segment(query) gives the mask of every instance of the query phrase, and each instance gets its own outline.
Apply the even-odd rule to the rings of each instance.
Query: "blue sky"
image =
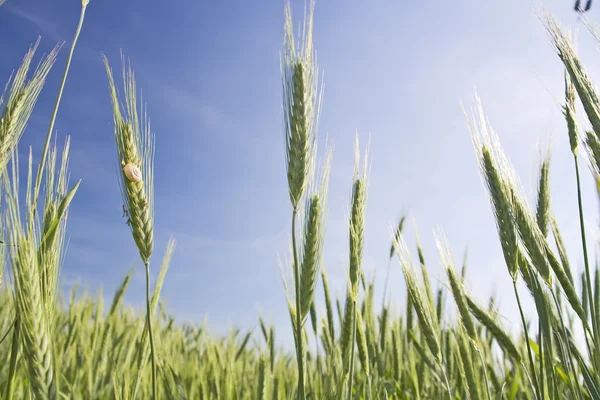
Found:
[[[132,61],[156,136],[155,183],[155,252],[152,260],[157,268],[170,234],[178,243],[162,294],[170,311],[183,321],[200,322],[206,317],[215,332],[224,332],[231,324],[254,329],[259,316],[276,325],[283,342],[292,343],[278,258],[288,257],[291,217],[285,172],[279,58],[283,36],[283,0],[256,2],[139,1],[91,0],[66,86],[55,130],[59,143],[71,134],[72,156],[70,166],[72,181],[83,180],[70,211],[68,226],[70,241],[62,276],[66,288],[77,282],[94,293],[101,288],[108,297],[132,267],[137,273],[126,300],[141,310],[143,291],[142,266],[122,215],[122,205],[115,172],[117,162],[107,80],[100,54],[105,52],[114,70],[120,70],[120,49]],[[371,171],[369,181],[364,267],[370,277],[376,271],[381,291],[389,252],[391,227],[405,211],[411,218],[407,239],[414,249],[413,217],[417,223],[432,277],[446,281],[432,234],[437,227],[446,233],[458,265],[468,247],[468,288],[484,301],[495,292],[505,321],[518,330],[515,303],[486,194],[459,101],[471,107],[476,87],[487,115],[516,168],[533,205],[541,142],[552,142],[553,162],[551,171],[553,206],[574,265],[581,270],[574,174],[565,125],[557,101],[563,102],[562,68],[531,2],[460,0],[440,3],[384,1],[320,1],[315,5],[314,40],[320,67],[326,79],[320,127],[320,150],[326,135],[334,145],[324,259],[333,292],[342,295],[348,257],[346,221],[353,169],[354,136],[358,130],[363,148],[370,138]],[[39,34],[42,38],[38,57],[60,41],[66,41],[20,144],[23,152],[30,144],[38,158],[78,15],[80,1],[9,0],[0,10],[0,79],[5,81]],[[544,5],[567,27],[580,28],[580,55],[593,78],[599,66],[597,48],[574,13],[570,0],[547,0]],[[597,204],[587,169],[583,167],[589,238],[595,240],[598,225]],[[398,309],[402,310],[406,291],[398,263],[393,261],[390,289]],[[304,0],[291,1],[295,23],[301,22]],[[322,306],[320,286],[317,301]]]

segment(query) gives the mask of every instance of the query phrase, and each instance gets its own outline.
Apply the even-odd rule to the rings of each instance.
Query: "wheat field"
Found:
[[[145,273],[145,314],[134,311],[123,299],[134,274],[127,274],[112,298],[61,291],[60,272],[65,253],[68,212],[81,182],[69,182],[70,145],[77,146],[77,137],[68,138],[61,147],[53,143],[54,125],[73,56],[77,58],[77,39],[83,27],[89,0],[83,0],[79,22],[70,48],[39,164],[35,169],[31,149],[26,163],[19,163],[17,150],[27,141],[26,127],[50,71],[55,69],[59,46],[35,63],[38,42],[28,49],[0,99],[1,247],[4,277],[0,294],[0,399],[261,399],[364,399],[495,399],[600,399],[600,271],[593,255],[596,243],[585,235],[586,214],[581,201],[581,181],[592,176],[600,196],[600,98],[569,36],[552,16],[542,10],[539,14],[564,73],[563,126],[576,167],[573,179],[578,189],[578,213],[585,267],[581,275],[574,272],[550,204],[550,155],[543,158],[539,166],[536,204],[529,206],[512,164],[485,115],[478,96],[473,107],[463,107],[466,123],[496,226],[498,239],[520,312],[518,335],[510,331],[498,314],[495,298],[476,298],[468,289],[465,265],[457,265],[443,230],[435,232],[439,260],[426,260],[420,242],[407,243],[404,235],[408,216],[400,218],[389,240],[389,260],[401,270],[406,286],[406,307],[400,315],[392,314],[393,304],[385,283],[383,304],[374,304],[375,282],[365,275],[363,263],[370,155],[356,140],[355,168],[350,187],[348,222],[348,266],[345,296],[333,297],[323,263],[332,147],[320,148],[319,121],[324,90],[312,35],[315,2],[311,2],[301,30],[293,25],[291,5],[286,3],[281,66],[284,151],[289,200],[291,249],[288,279],[284,279],[294,351],[278,347],[274,325],[258,317],[259,331],[231,330],[227,336],[215,336],[203,325],[179,324],[166,310],[160,296],[176,246],[176,237],[169,241],[162,260],[154,258],[154,195],[155,143],[145,106],[139,100],[134,71],[123,56],[118,74],[113,74],[113,61],[103,56],[108,89],[104,100],[112,106],[115,159],[121,169],[117,175],[133,246],[139,251],[139,266]],[[434,262],[443,264],[446,282],[434,292],[428,266]],[[536,325],[521,307],[524,295],[535,303]],[[316,298],[325,305],[323,313],[317,311]],[[456,319],[447,315],[448,306],[456,311]],[[600,43],[591,24],[588,32]],[[586,127],[578,123],[578,115],[586,119]],[[516,289],[522,281],[528,292]],[[157,277],[151,286],[151,270]]]

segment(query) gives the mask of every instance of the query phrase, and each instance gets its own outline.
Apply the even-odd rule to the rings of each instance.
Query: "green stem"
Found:
[[[540,369],[541,385],[540,383],[541,389],[541,398],[544,399],[546,398],[545,388],[546,390],[546,383],[547,383],[545,379],[543,379],[546,371],[544,353],[544,346],[545,344],[542,329],[542,324],[540,319],[538,319],[538,331],[539,349]]]
[[[151,354],[152,380],[152,396],[153,400],[157,400],[157,393],[156,370],[156,360],[154,340],[153,332],[152,327],[152,320],[150,298],[150,275],[149,262],[145,262],[146,276],[146,298],[147,318],[148,332],[150,344]]]
[[[35,204],[37,204],[41,185],[41,181],[46,160],[56,119],[62,95],[68,74],[75,47],[77,41],[83,24],[86,9],[86,5],[82,5],[79,22],[76,31],[68,56],[60,87],[58,92],[50,122],[42,155],[38,169],[36,179],[36,184],[34,190],[34,192],[32,212],[35,212]]]
[[[292,219],[292,240],[294,264],[295,291],[296,303],[296,348],[298,367],[298,400],[305,400],[304,373],[304,359],[302,319],[301,301],[300,284],[300,266],[298,260],[296,240],[296,224],[297,210],[294,208]]]
[[[473,340],[473,345],[475,349],[475,350],[478,354],[482,365],[485,383],[487,395],[488,400],[492,400],[489,382],[487,374],[487,370],[483,356],[479,348]]]
[[[450,400],[454,399],[453,398],[452,392],[448,379],[445,368],[440,361],[439,366],[440,367],[443,377],[444,377],[444,381],[446,386],[446,390],[448,394]]]
[[[593,300],[592,287],[592,283],[589,263],[588,258],[588,254],[583,212],[581,188],[579,167],[577,155],[575,153],[574,158],[576,173],[579,215],[584,261],[586,277],[586,286],[589,302],[589,306],[592,322],[592,328],[594,335],[594,341],[596,345],[596,350],[600,340],[600,336],[598,334],[598,328],[597,311]],[[585,331],[587,321],[582,321],[584,325],[584,329]]]
[[[574,364],[573,360],[574,358],[570,350],[570,348],[567,344],[567,351],[570,353],[564,358],[567,358],[569,362],[568,367],[570,367],[569,376],[569,385],[574,393],[575,391],[574,387],[571,377],[571,372],[573,373],[575,378],[577,378],[577,371]],[[557,298],[553,290],[550,290],[556,306],[558,310],[558,314],[562,329],[562,333],[564,336],[565,342],[568,343],[567,331]],[[583,394],[581,388],[579,384],[577,384],[577,389],[578,398],[583,398]],[[574,380],[577,381],[577,379]]]
[[[353,311],[353,315],[352,319],[353,323],[352,330],[352,335],[350,347],[350,358],[349,373],[348,396],[347,395],[348,400],[352,399],[353,378],[354,364],[354,360],[356,333],[356,320],[357,320],[356,316],[357,310],[356,303],[357,303],[355,298],[352,302]]]
[[[520,367],[521,367],[526,377],[528,382],[531,387],[535,388],[534,384],[528,371],[524,361],[521,361],[520,363]]]
[[[529,342],[529,337],[528,330],[526,322],[516,284],[516,280],[513,280],[513,286],[521,318],[524,330],[526,343],[528,352],[528,357],[533,377],[534,386],[536,393],[536,398],[540,400],[540,392],[535,365],[533,359],[532,351],[531,346]]]
[[[11,354],[10,364],[9,371],[6,395],[6,400],[12,400],[13,396],[13,385],[19,348],[20,334],[20,320],[18,314],[15,321],[12,339]]]

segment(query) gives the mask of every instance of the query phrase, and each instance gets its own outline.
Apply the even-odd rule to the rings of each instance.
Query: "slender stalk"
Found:
[[[580,175],[578,163],[578,158],[576,154],[574,154],[574,159],[576,172],[577,190],[578,200],[579,218],[582,242],[586,279],[586,289],[588,293],[588,298],[593,299],[591,284],[592,283],[589,263],[584,221],[581,190]],[[592,322],[592,328],[594,335],[594,341],[597,346],[600,338],[598,334],[598,328],[597,311],[594,302],[590,300],[589,306]],[[585,321],[581,321],[584,323],[584,331],[585,329]]]
[[[152,381],[152,396],[153,400],[157,400],[157,392],[156,369],[156,360],[154,340],[152,325],[151,305],[150,296],[150,275],[149,262],[145,262],[146,278],[146,300],[147,316],[148,332],[150,344],[151,354]]]
[[[71,62],[74,51],[83,23],[87,5],[87,1],[83,1],[79,22],[76,31],[69,53],[67,60],[60,87],[56,99],[47,134],[45,143],[37,173],[32,206],[32,212],[35,213],[35,204],[37,204],[41,183],[45,163],[49,149],[52,135],[62,95],[70,67]]]
[[[444,381],[446,386],[446,390],[448,394],[450,400],[452,400],[453,399],[452,390],[451,390],[447,375],[446,371],[444,367],[440,361],[439,366],[440,367],[443,377],[444,377]]]
[[[557,297],[553,290],[550,290],[556,306],[559,312],[558,313],[559,319],[561,324],[562,332],[566,340],[568,340],[566,327],[560,308]],[[566,346],[569,353],[568,357],[564,357],[569,361],[568,367],[569,366],[575,377],[577,377],[577,371],[574,364],[573,359],[574,358],[570,351],[570,347]],[[577,384],[577,389],[578,398],[583,398],[583,394],[581,388],[579,384]],[[571,379],[571,373],[569,373],[569,385],[574,392],[573,383]]]
[[[304,374],[304,365],[303,332],[301,324],[302,323],[301,312],[300,273],[300,266],[298,260],[296,238],[296,226],[297,210],[294,208],[292,219],[292,240],[294,264],[295,286],[296,308],[296,348],[298,367],[298,400],[305,400],[305,390],[304,383],[305,379]]]
[[[525,340],[527,347],[528,353],[528,357],[533,376],[533,381],[537,399],[540,400],[540,392],[535,365],[533,359],[531,346],[529,342],[529,337],[528,330],[520,299],[517,288],[516,284],[516,280],[513,280],[513,287],[515,294],[522,322],[525,335]]]
[[[352,330],[352,336],[350,348],[350,359],[349,374],[348,397],[347,395],[348,400],[352,399],[353,378],[354,370],[354,364],[356,333],[356,324],[357,302],[355,298],[352,302],[353,311],[353,315],[352,319],[353,323]]]
[[[13,385],[19,348],[20,338],[20,322],[19,317],[17,314],[15,321],[12,339],[11,354],[9,371],[7,387],[6,394],[6,399],[11,400],[13,397]]]
[[[531,387],[535,387],[533,382],[531,378],[531,376],[527,370],[527,368],[524,361],[521,361],[520,364],[521,368],[522,368],[525,375],[529,384]]]
[[[542,325],[541,320],[538,320],[538,332],[539,348],[540,370],[541,384],[540,382],[541,392],[541,398],[544,399],[547,397],[545,392],[546,388],[546,382],[544,378],[545,366],[546,361],[544,355],[544,339],[542,329]]]
[[[492,400],[492,396],[491,395],[489,382],[487,374],[487,370],[484,359],[478,346],[473,343],[475,350],[478,354],[481,362],[484,376],[485,383],[487,395],[488,400]]]

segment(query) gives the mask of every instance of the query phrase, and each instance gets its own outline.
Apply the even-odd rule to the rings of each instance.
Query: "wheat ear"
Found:
[[[109,81],[109,87],[113,109],[114,129],[119,167],[118,177],[123,200],[130,216],[130,226],[134,240],[144,263],[149,262],[153,249],[153,177],[154,139],[151,134],[149,121],[145,113],[141,125],[138,115],[135,78],[134,73],[130,68],[126,71],[123,57],[123,75],[126,110],[126,117],[122,115],[112,72],[105,56],[104,61]],[[132,179],[127,173],[126,166],[139,169],[139,179]]]
[[[34,46],[29,49],[24,58],[12,81],[10,92],[0,118],[0,172],[5,169],[12,151],[15,150],[24,130],[46,80],[47,76],[55,62],[60,47],[57,46],[43,59],[35,70],[30,80],[27,82],[27,75],[34,55],[39,44],[39,38]]]
[[[4,174],[7,202],[6,221],[10,242],[18,245],[11,247],[10,256],[15,278],[15,292],[22,348],[25,356],[24,358],[32,389],[37,399],[53,399],[56,394],[52,340],[50,334],[51,322],[47,308],[44,302],[44,292],[41,273],[43,266],[39,265],[38,253],[38,239],[36,230],[32,224],[26,224],[26,229],[21,222],[21,214],[19,210],[19,181],[17,167],[17,156],[12,157],[12,182],[8,183],[8,177]],[[27,197],[31,196],[31,187],[32,156],[30,151],[27,188]]]

